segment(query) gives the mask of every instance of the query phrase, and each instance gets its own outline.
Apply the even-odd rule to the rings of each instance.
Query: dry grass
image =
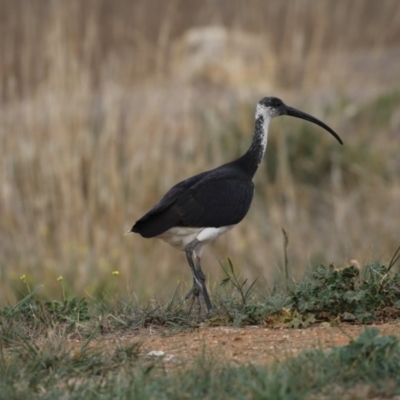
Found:
[[[0,72],[0,163],[0,303],[12,302],[25,291],[18,277],[25,273],[32,284],[45,283],[45,294],[53,298],[61,292],[56,277],[62,274],[68,291],[78,295],[96,295],[110,285],[111,270],[121,271],[112,288],[145,296],[170,293],[178,281],[190,275],[182,255],[160,242],[122,235],[176,181],[234,158],[249,145],[255,103],[262,95],[273,94],[323,119],[341,134],[347,147],[339,148],[327,134],[309,132],[297,121],[274,121],[266,161],[256,176],[257,198],[246,221],[211,246],[205,257],[205,269],[216,279],[219,259],[229,256],[246,275],[264,275],[263,285],[279,277],[283,256],[281,226],[289,233],[290,266],[293,276],[299,277],[309,263],[357,260],[389,259],[399,241],[397,217],[400,213],[399,162],[394,144],[400,127],[399,106],[398,53],[400,33],[400,5],[396,0],[344,1],[248,2],[232,1],[229,8],[222,2],[168,1],[14,1],[0,0]],[[179,39],[189,28],[213,24],[255,35],[263,46],[256,59],[269,70],[268,76],[254,65],[254,84],[239,85],[235,73],[226,80],[213,70],[201,70],[191,79],[182,79],[171,63]],[[374,121],[368,117],[376,109]],[[374,99],[390,90],[389,95]]]

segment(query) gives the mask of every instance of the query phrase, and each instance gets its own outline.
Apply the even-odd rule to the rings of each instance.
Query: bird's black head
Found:
[[[257,112],[262,114],[270,118],[273,118],[277,116],[284,115],[286,114],[285,109],[286,111],[286,106],[281,99],[274,97],[266,97],[259,101],[257,109]]]
[[[258,102],[256,116],[261,116],[262,114],[264,120],[269,120],[275,117],[279,116],[286,115],[298,118],[312,122],[322,127],[329,132],[338,140],[340,144],[344,144],[341,139],[331,128],[321,121],[314,117],[308,114],[294,108],[287,106],[283,101],[278,98],[274,97],[266,97]]]
[[[282,106],[286,106],[285,105],[281,99],[274,97],[266,97],[261,100],[260,100],[259,104],[260,104],[266,107],[275,108],[277,109]]]

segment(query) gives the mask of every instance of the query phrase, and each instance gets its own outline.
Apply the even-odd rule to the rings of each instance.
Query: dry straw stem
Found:
[[[277,121],[272,125],[267,157],[256,177],[257,195],[250,214],[242,224],[212,246],[205,261],[206,269],[215,280],[219,263],[215,259],[229,256],[250,280],[261,272],[268,281],[278,272],[282,249],[280,230],[283,226],[291,237],[290,256],[291,273],[295,279],[309,262],[390,257],[398,240],[398,227],[393,215],[399,215],[400,189],[394,178],[400,170],[390,139],[398,129],[398,102],[391,109],[386,122],[372,129],[365,118],[344,117],[349,99],[372,100],[389,86],[376,66],[381,56],[396,58],[400,26],[400,5],[396,0],[370,1],[297,1],[291,2],[257,1],[208,2],[183,1],[163,2],[133,1],[0,1],[0,42],[0,162],[0,302],[12,302],[23,294],[18,283],[20,274],[27,273],[38,284],[45,284],[43,295],[61,296],[57,276],[62,275],[67,289],[78,295],[94,295],[107,285],[111,271],[118,270],[126,279],[117,280],[115,290],[137,292],[139,297],[172,292],[179,277],[190,277],[182,255],[157,242],[122,234],[177,181],[235,158],[250,144],[255,102],[265,94],[280,94],[287,102],[323,118],[344,136],[347,148],[339,153],[324,134],[298,137],[297,132],[306,129],[296,121]],[[188,29],[206,25],[220,26],[255,37],[263,43],[255,58],[271,68],[268,75],[260,73],[255,84],[238,85],[234,79],[214,82],[214,74],[196,75],[194,79],[182,80],[171,66],[172,51]],[[365,149],[367,137],[374,140],[365,157],[357,150]],[[302,179],[317,171],[316,181]]]

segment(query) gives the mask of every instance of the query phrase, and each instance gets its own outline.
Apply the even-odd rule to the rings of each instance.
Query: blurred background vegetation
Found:
[[[142,299],[170,295],[179,282],[183,292],[191,285],[190,272],[183,255],[162,242],[124,234],[173,184],[187,177],[233,159],[246,150],[251,140],[256,101],[267,95],[279,96],[287,103],[322,119],[339,133],[346,145],[342,147],[327,133],[309,124],[285,118],[272,122],[266,156],[256,176],[256,197],[248,216],[238,227],[208,247],[204,255],[204,268],[213,286],[223,274],[218,263],[229,257],[245,277],[260,277],[259,284],[269,288],[282,277],[283,245],[281,227],[289,234],[289,266],[293,279],[299,279],[306,269],[334,261],[339,266],[389,259],[400,242],[400,3],[396,0],[286,0],[232,0],[228,1],[162,0],[0,0],[0,304],[12,303],[27,293],[26,280],[31,288],[43,283],[42,295],[53,298],[61,296],[59,275],[69,295],[98,296],[110,289]]]

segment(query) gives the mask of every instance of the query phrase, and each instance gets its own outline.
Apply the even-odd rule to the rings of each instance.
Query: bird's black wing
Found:
[[[237,169],[221,167],[196,176],[193,181],[188,180],[180,183],[170,190],[159,203],[135,224],[131,231],[140,233],[143,237],[154,237],[175,226],[202,227],[218,227],[232,225],[240,222],[247,213],[253,197],[254,191],[254,184]]]
[[[148,212],[135,223],[130,232],[136,232],[145,237],[152,237],[170,228],[167,228],[158,233],[154,233],[160,230],[162,226],[167,225],[175,226],[175,224],[179,226],[179,216],[173,215],[173,213],[162,213],[168,208],[186,191],[204,177],[209,171],[204,172],[182,181],[173,186],[161,199],[158,203],[153,206]],[[155,222],[159,222],[156,225]]]
[[[185,192],[177,199],[175,207],[181,218],[182,225],[194,227],[221,227],[235,224],[241,221],[247,213],[251,204],[254,193],[254,185],[252,181],[233,170],[229,169],[216,170],[198,182]]]

